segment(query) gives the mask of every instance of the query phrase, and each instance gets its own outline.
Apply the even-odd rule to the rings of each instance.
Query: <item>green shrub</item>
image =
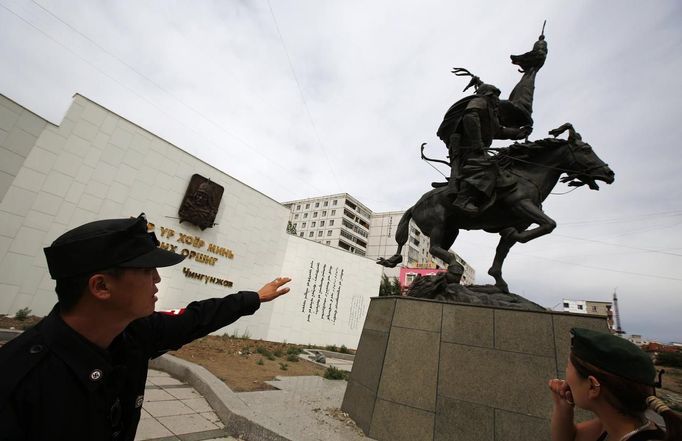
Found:
[[[287,357],[287,361],[294,362],[298,362],[299,360],[299,356],[295,354],[289,354]]]
[[[241,352],[241,355],[248,355],[252,353],[251,350],[250,346],[243,346],[240,352]]]
[[[290,355],[298,355],[302,353],[303,351],[301,348],[297,347],[289,347],[287,350],[287,354]]]
[[[288,370],[288,364],[286,363],[279,363],[280,367],[280,369],[285,371]]]
[[[256,346],[256,352],[268,358],[273,355],[272,354],[272,353],[264,347],[262,346]]]
[[[336,345],[329,345],[325,346],[325,348],[326,350],[334,352],[338,352],[338,349]]]
[[[257,362],[256,364],[259,365],[264,365],[264,361],[261,357]]]
[[[27,307],[20,309],[16,312],[15,316],[15,320],[16,319],[20,321],[25,321],[28,317],[32,311],[32,310]]]
[[[266,356],[268,360],[274,361],[276,358],[272,353],[268,353]]]
[[[325,371],[323,375],[325,379],[334,380],[349,380],[349,372],[341,370],[333,366],[329,366]]]
[[[282,350],[278,348],[279,349],[274,350],[272,354],[276,357],[278,357],[278,358],[283,356],[283,354]]]
[[[351,353],[345,345],[343,345],[339,348],[339,352],[342,353],[346,354]]]

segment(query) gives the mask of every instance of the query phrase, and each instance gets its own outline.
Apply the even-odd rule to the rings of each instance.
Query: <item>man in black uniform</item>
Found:
[[[155,295],[160,278],[156,268],[173,265],[183,260],[182,256],[159,248],[155,233],[147,233],[147,220],[142,215],[137,218],[103,220],[85,224],[64,234],[45,250],[49,271],[56,284],[58,302],[48,316],[35,326],[0,348],[0,440],[116,440],[133,440],[140,417],[149,360],[228,325],[242,316],[253,314],[261,304],[288,292],[290,288],[282,287],[291,279],[278,278],[262,287],[258,292],[243,291],[226,297],[193,302],[172,314],[154,312]]]

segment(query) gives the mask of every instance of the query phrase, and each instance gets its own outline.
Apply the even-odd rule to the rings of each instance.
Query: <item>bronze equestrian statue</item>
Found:
[[[457,274],[462,268],[449,250],[461,230],[482,230],[501,235],[489,274],[495,278],[495,284],[500,291],[508,293],[509,289],[502,276],[502,265],[511,247],[518,242],[524,243],[550,233],[556,226],[556,222],[542,211],[542,203],[559,181],[568,182],[570,186],[586,185],[593,190],[599,190],[596,180],[611,184],[614,180],[614,173],[582,139],[571,124],[567,123],[549,132],[553,137],[530,142],[516,143],[499,151],[493,160],[507,180],[513,180],[514,184],[498,188],[493,192],[485,210],[474,217],[453,206],[449,188],[445,186],[436,188],[424,194],[403,216],[398,225],[395,237],[398,247],[397,253],[388,259],[380,258],[377,263],[392,268],[402,261],[401,250],[407,241],[410,220],[414,220],[421,231],[431,239],[430,253],[448,263],[451,271]],[[568,130],[568,139],[564,140],[556,137]],[[527,229],[532,224],[538,224],[535,228]]]
[[[541,307],[509,292],[508,286],[502,276],[502,265],[511,247],[517,242],[524,243],[552,232],[557,223],[543,212],[541,204],[560,180],[571,186],[585,185],[594,190],[600,189],[595,181],[614,182],[614,173],[583,140],[569,122],[549,132],[554,137],[528,142],[533,124],[532,111],[536,75],[545,62],[548,51],[543,29],[532,50],[524,54],[511,56],[512,63],[519,66],[523,76],[506,100],[499,99],[500,90],[462,68],[453,68],[454,75],[472,77],[464,91],[474,86],[475,94],[459,100],[448,109],[436,133],[448,148],[449,161],[428,159],[422,152],[422,159],[447,164],[452,169],[446,183],[432,183],[434,189],[424,194],[403,216],[398,226],[395,237],[398,247],[396,254],[389,258],[378,258],[377,263],[392,268],[402,261],[401,251],[408,238],[409,224],[412,219],[422,232],[430,238],[430,253],[448,263],[448,271],[441,276],[415,279],[407,295],[418,297],[435,298],[536,309]],[[461,229],[474,229],[499,234],[500,238],[493,263],[488,272],[495,280],[495,286],[462,287],[459,283],[463,268],[449,251]],[[506,148],[491,148],[493,139],[510,139],[518,141]],[[557,137],[567,131],[569,137],[565,140]]]

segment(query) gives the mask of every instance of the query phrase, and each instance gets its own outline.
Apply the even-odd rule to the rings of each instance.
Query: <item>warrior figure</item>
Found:
[[[471,80],[464,91],[473,86],[476,94],[464,98],[455,103],[446,113],[436,135],[448,146],[451,167],[451,173],[448,184],[448,193],[454,196],[453,205],[468,215],[476,215],[490,204],[495,187],[507,185],[497,180],[498,171],[495,162],[489,160],[487,149],[491,146],[493,139],[524,139],[532,132],[532,104],[534,89],[535,76],[544,63],[547,53],[547,45],[542,34],[530,52],[512,57],[512,63],[520,66],[524,75],[512,92],[508,100],[499,100],[500,90],[493,85],[484,83],[481,79],[462,68],[454,68],[452,72],[458,76],[472,76]]]

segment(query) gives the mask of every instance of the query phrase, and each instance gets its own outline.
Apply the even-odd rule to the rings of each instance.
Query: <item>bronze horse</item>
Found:
[[[457,237],[460,229],[477,230],[501,234],[492,266],[487,273],[495,278],[495,285],[502,291],[508,293],[508,286],[502,276],[502,265],[511,247],[518,242],[524,243],[552,232],[558,224],[544,213],[541,207],[542,202],[548,196],[563,174],[568,174],[560,180],[572,186],[588,185],[592,190],[598,190],[597,180],[611,184],[614,180],[614,172],[594,152],[589,144],[585,143],[569,122],[560,127],[548,132],[555,137],[513,145],[500,151],[495,158],[508,175],[515,177],[516,184],[506,190],[499,190],[492,204],[477,216],[466,216],[452,205],[452,195],[446,196],[446,187],[436,188],[424,194],[401,218],[395,236],[398,247],[396,254],[387,259],[379,258],[377,263],[392,268],[402,261],[401,251],[408,238],[409,223],[412,218],[421,231],[430,238],[430,253],[446,262],[453,268],[458,268],[455,256],[448,251]],[[555,138],[566,130],[570,133],[567,140]],[[531,224],[537,224],[536,228],[528,229]]]

